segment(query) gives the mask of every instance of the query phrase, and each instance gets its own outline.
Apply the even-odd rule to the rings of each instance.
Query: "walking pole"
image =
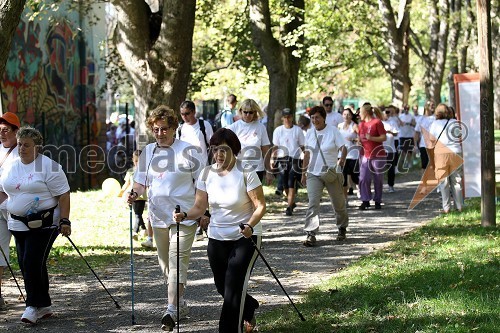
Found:
[[[26,300],[22,291],[15,276],[13,271],[11,267],[4,251],[2,247],[0,245],[0,251],[1,251],[7,265],[9,270],[10,271],[13,278],[17,287],[19,290],[22,297],[25,303],[26,301]]]
[[[75,244],[68,235],[64,236],[68,239],[74,248],[86,264],[87,266],[92,272],[97,279],[108,294],[114,302],[117,309],[119,309],[121,308],[117,301],[115,300],[109,291],[105,286],[101,280],[95,272],[91,267],[87,261],[83,256]]]
[[[301,321],[306,321],[305,319],[296,306],[286,291],[270,266],[267,261],[262,254],[254,241],[251,237],[249,237],[254,247],[261,258],[264,262],[271,273],[285,294],[292,305],[296,311]],[[246,229],[243,223],[240,223],[239,227],[242,230]]]
[[[134,266],[133,245],[133,221],[132,223],[133,215],[133,208],[131,203],[130,208],[130,215],[129,219],[130,225],[129,231],[130,237],[130,258],[131,280],[131,293],[132,313],[131,318],[132,322],[132,326],[136,324],[135,320],[134,305]],[[130,194],[132,195],[135,193],[132,188]]]
[[[179,232],[179,223],[176,223],[177,237],[177,291],[176,289],[177,296],[177,300],[176,304],[177,308],[177,332],[179,333],[180,327],[180,296],[179,294],[180,290],[179,286],[180,262],[179,256],[180,252],[179,247],[179,239],[180,241]],[[177,205],[175,207],[175,211],[176,213],[180,213],[180,207],[181,206]]]

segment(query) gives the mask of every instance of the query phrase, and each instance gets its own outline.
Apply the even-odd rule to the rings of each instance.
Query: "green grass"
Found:
[[[425,226],[397,241],[391,246],[359,260],[337,274],[333,278],[307,293],[299,308],[306,318],[306,322],[301,322],[292,308],[288,305],[259,317],[260,332],[399,332],[497,332],[500,325],[500,261],[499,232],[497,228],[484,228],[480,226],[479,200],[470,200],[467,210],[462,215],[452,214],[437,218]]]
[[[494,130],[494,135],[495,143],[500,143],[500,130]]]

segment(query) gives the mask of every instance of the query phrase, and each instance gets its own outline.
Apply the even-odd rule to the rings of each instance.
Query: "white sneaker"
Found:
[[[173,331],[174,328],[177,322],[178,322],[177,317],[177,310],[168,308],[167,309],[163,316],[161,321],[162,325],[162,330],[167,331]],[[184,300],[184,304],[180,305],[179,313],[180,319],[186,319],[189,313],[189,308]]]
[[[38,319],[43,319],[51,317],[53,314],[53,312],[51,306],[47,306],[49,307],[41,307],[37,308],[38,313],[37,316]]]
[[[38,319],[38,313],[37,308],[36,308],[32,306],[27,306],[21,318],[21,321],[26,323],[35,324],[37,324],[36,323]]]
[[[153,242],[151,239],[148,239],[140,244],[142,245],[140,246],[148,248],[152,248],[154,247]]]

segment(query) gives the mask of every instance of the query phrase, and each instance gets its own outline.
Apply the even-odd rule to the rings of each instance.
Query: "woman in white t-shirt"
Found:
[[[261,243],[262,227],[260,221],[266,211],[266,206],[261,183],[255,171],[244,169],[243,164],[235,158],[241,150],[241,144],[234,132],[229,129],[222,128],[215,132],[210,141],[215,163],[205,168],[198,179],[197,184],[196,201],[193,207],[186,212],[175,214],[175,219],[179,222],[188,219],[196,219],[203,215],[209,204],[211,208],[211,218],[208,227],[208,233],[209,241],[207,251],[217,290],[224,298],[219,324],[218,332],[223,333],[241,332],[242,324],[245,332],[252,332],[255,325],[254,313],[260,303],[247,293],[248,282],[257,254],[254,244],[259,247]]]
[[[53,244],[59,233],[65,236],[71,235],[71,224],[69,220],[70,206],[70,187],[61,166],[39,152],[43,142],[42,134],[36,129],[29,127],[21,127],[16,134],[18,145],[19,158],[15,159],[4,168],[0,181],[0,203],[7,199],[7,209],[9,213],[8,224],[9,229],[15,238],[19,266],[23,275],[26,294],[26,308],[21,318],[22,322],[34,324],[40,319],[52,316],[51,299],[49,293],[49,281],[46,262]]]
[[[188,219],[179,224],[179,243],[177,243],[177,226],[172,217],[172,213],[178,204],[181,208],[190,207],[194,204],[195,192],[194,182],[200,171],[200,165],[202,158],[193,146],[186,142],[174,139],[175,133],[178,124],[176,112],[162,104],[152,111],[147,120],[147,125],[153,132],[156,142],[147,145],[140,156],[138,165],[134,178],[133,192],[129,194],[127,200],[130,205],[136,200],[147,190],[149,219],[152,226],[154,239],[157,246],[159,264],[168,287],[168,307],[161,320],[163,330],[172,330],[178,320],[177,315],[177,281],[179,281],[179,313],[180,319],[187,316],[189,311],[184,296],[188,267],[197,224],[194,219]],[[179,278],[177,276],[177,249],[178,245],[180,256]]]
[[[346,161],[342,171],[344,179],[343,184],[344,196],[347,203],[348,197],[348,176],[350,176],[353,183],[357,186],[359,183],[359,165],[360,149],[358,131],[358,126],[353,113],[350,108],[345,108],[342,114],[344,121],[338,125],[338,129],[346,141],[346,148],[347,150]],[[340,153],[339,151],[339,157],[341,157]]]
[[[430,127],[430,141],[431,145],[434,149],[434,161],[431,157],[430,163],[434,168],[435,176],[438,181],[442,198],[442,205],[444,213],[449,213],[451,207],[450,188],[454,199],[456,209],[461,213],[463,205],[462,182],[462,162],[461,133],[460,124],[453,118],[446,104],[442,103],[436,106],[435,113],[435,120]]]
[[[246,99],[241,104],[237,114],[242,118],[227,127],[236,134],[241,144],[242,148],[241,152],[238,156],[238,160],[242,161],[245,164],[251,165],[258,175],[262,182],[265,174],[269,185],[273,178],[270,172],[270,156],[267,154],[271,145],[265,126],[258,120],[265,115],[257,103],[251,99]]]
[[[320,202],[325,186],[336,214],[336,222],[338,229],[337,240],[342,241],[346,239],[346,229],[348,225],[348,216],[342,187],[343,183],[343,176],[340,170],[345,164],[347,151],[346,147],[346,141],[337,128],[325,123],[326,115],[325,109],[321,106],[315,106],[310,111],[311,121],[314,128],[307,132],[303,168],[308,171],[302,175],[301,183],[307,185],[307,191],[309,200],[305,218],[305,225],[304,230],[307,235],[306,239],[303,243],[304,246],[311,247],[316,245],[316,234],[319,230],[320,222]],[[334,168],[338,170],[335,175],[335,181],[329,182],[322,179],[322,174],[326,172],[328,168]],[[340,159],[338,156],[341,151]]]

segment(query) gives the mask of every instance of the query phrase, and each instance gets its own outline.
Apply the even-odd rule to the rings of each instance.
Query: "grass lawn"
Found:
[[[500,130],[495,130],[494,133],[495,143],[500,143]]]
[[[307,293],[306,298],[298,307],[306,318],[306,322],[301,322],[292,307],[287,305],[258,318],[261,332],[371,332],[497,332],[500,325],[500,234],[497,228],[484,228],[480,226],[479,200],[470,200],[467,210],[462,215],[452,214],[439,217],[423,227],[398,240],[391,246],[359,260],[337,274],[333,278]]]

